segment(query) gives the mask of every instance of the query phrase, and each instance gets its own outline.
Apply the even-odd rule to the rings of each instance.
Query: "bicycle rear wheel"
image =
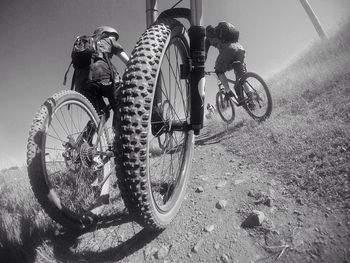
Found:
[[[102,154],[106,152],[110,145],[106,129],[98,136],[97,129],[99,117],[90,102],[82,95],[73,91],[62,91],[47,99],[35,116],[30,129],[27,147],[27,158],[28,174],[33,191],[40,204],[51,218],[65,227],[79,229],[89,226],[93,220],[87,214],[96,204],[97,200],[101,198],[102,193],[101,188],[106,187],[106,183],[111,183],[109,178],[105,184],[97,185],[105,175],[111,171],[111,160],[105,159]]]
[[[146,30],[137,43],[123,78],[125,86],[121,93],[121,126],[117,129],[121,131],[121,145],[117,145],[115,149],[123,149],[121,153],[123,157],[120,161],[122,175],[118,180],[124,201],[129,211],[138,223],[145,227],[156,230],[166,227],[174,218],[179,210],[184,197],[192,158],[194,139],[194,131],[188,129],[188,121],[190,117],[190,102],[189,81],[180,77],[180,65],[188,63],[189,49],[186,31],[179,21],[170,19],[155,24]]]
[[[224,122],[229,123],[227,124],[232,123],[235,117],[235,112],[234,105],[232,101],[225,93],[225,92],[220,90],[220,91],[217,92],[216,97],[216,107],[220,116]]]
[[[243,76],[239,81],[239,85],[243,88],[244,108],[251,117],[255,120],[259,122],[266,120],[270,115],[272,111],[272,100],[270,92],[265,82],[258,74],[251,72],[246,72]]]

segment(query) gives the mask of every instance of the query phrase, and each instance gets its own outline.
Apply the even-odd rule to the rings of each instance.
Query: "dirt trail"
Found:
[[[114,223],[109,227],[74,236],[70,234],[60,234],[55,239],[52,252],[55,258],[62,261],[119,262],[276,262],[345,262],[349,252],[346,247],[349,242],[348,226],[340,223],[341,219],[335,213],[326,217],[322,208],[309,204],[304,200],[296,200],[290,196],[277,175],[265,174],[252,164],[247,166],[240,158],[227,152],[222,144],[217,143],[217,138],[204,139],[196,145],[191,173],[191,179],[183,206],[175,220],[163,233],[148,233],[133,222]],[[254,209],[264,213],[265,219],[260,227],[244,228],[240,225]],[[216,208],[219,200],[227,200],[225,208]]]

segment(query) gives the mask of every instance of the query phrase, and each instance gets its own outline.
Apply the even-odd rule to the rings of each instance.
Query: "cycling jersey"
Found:
[[[212,37],[208,37],[207,40],[211,46],[213,46],[217,48],[219,52],[219,54],[216,60],[215,64],[215,68],[216,72],[220,72],[223,73],[230,70],[234,68],[236,72],[237,70],[238,75],[240,75],[244,72],[241,72],[242,70],[239,65],[232,67],[232,63],[235,61],[239,61],[243,63],[244,63],[245,55],[245,51],[243,47],[240,43],[237,42],[233,43],[223,42],[218,39],[219,38]]]
[[[99,82],[102,84],[107,85],[111,84],[111,77],[113,72],[111,71],[111,66],[115,74],[117,70],[114,65],[108,66],[108,62],[104,56],[104,53],[110,59],[114,55],[116,55],[124,51],[121,45],[113,38],[104,38],[98,41],[97,41],[96,45],[97,53],[93,62],[90,67],[90,80]]]

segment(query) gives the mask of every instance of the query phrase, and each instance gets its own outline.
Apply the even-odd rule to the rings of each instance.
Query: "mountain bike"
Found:
[[[107,123],[107,108],[102,112],[97,113],[91,103],[82,95],[74,91],[62,91],[48,98],[39,109],[34,118],[29,133],[27,148],[27,169],[33,192],[46,213],[57,222],[66,227],[76,229],[86,228],[96,223],[95,213],[91,213],[100,202],[108,204],[110,213],[114,213],[119,205],[116,197],[118,184],[121,196],[130,215],[141,225],[156,230],[164,228],[172,221],[179,210],[185,195],[191,164],[195,137],[203,126],[205,76],[204,71],[205,53],[204,48],[205,28],[201,25],[202,11],[202,0],[190,0],[190,8],[175,8],[179,2],[170,9],[162,12],[157,19],[156,0],[146,0],[147,28],[135,46],[123,78],[123,85],[119,92],[118,105],[120,112],[116,112],[117,124],[114,128],[115,134],[111,135]],[[190,26],[188,31],[178,18],[187,20]],[[115,172],[117,176],[110,176]],[[104,202],[106,198],[111,202]]]
[[[270,92],[266,83],[259,75],[253,72],[246,72],[242,77],[237,80],[228,79],[229,83],[233,84],[233,91],[237,91],[241,93],[241,102],[238,98],[238,94],[233,93],[233,97],[229,97],[226,93],[222,84],[218,81],[218,86],[219,90],[216,95],[216,107],[219,114],[223,121],[227,123],[232,123],[235,118],[235,106],[237,107],[242,106],[249,115],[256,121],[261,122],[267,119],[270,115],[272,111],[272,100]],[[215,71],[209,71],[205,73],[208,75],[216,74]],[[237,64],[242,62],[233,62]]]
[[[27,147],[27,164],[28,174],[33,191],[40,204],[48,215],[57,222],[68,228],[77,229],[86,228],[96,222],[96,216],[93,212],[100,205],[104,204],[104,213],[108,214],[115,213],[118,204],[117,191],[112,191],[110,187],[116,187],[116,177],[111,175],[115,169],[111,127],[107,128],[107,114],[111,109],[110,104],[98,114],[86,97],[74,91],[66,90],[58,93],[47,99],[36,113],[30,129]]]

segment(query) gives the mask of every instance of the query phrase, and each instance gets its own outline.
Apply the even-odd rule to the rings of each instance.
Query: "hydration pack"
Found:
[[[91,64],[93,63],[97,56],[97,42],[101,39],[102,35],[100,34],[96,34],[92,36],[84,35],[78,36],[74,42],[71,54],[71,62],[64,76],[63,85],[66,85],[67,75],[72,65],[73,65],[74,71],[72,79],[71,87],[72,91],[74,89],[75,75],[76,71],[74,70],[90,67]],[[115,74],[111,61],[107,53],[102,53],[104,59],[108,65],[108,66],[111,71],[111,81],[112,79],[114,82]]]
[[[84,68],[90,65],[93,57],[93,55],[96,51],[96,43],[94,37],[90,36],[82,35],[84,36],[80,36],[75,40],[71,54],[72,62],[73,67],[76,69]]]
[[[72,65],[73,65],[74,69],[79,69],[87,67],[89,67],[92,62],[93,58],[94,53],[95,55],[96,49],[96,41],[94,37],[92,36],[84,35],[82,36],[78,36],[74,42],[73,47],[71,53],[71,62],[68,67],[64,77],[63,85],[66,85],[67,75]],[[71,90],[72,88],[73,90],[75,70],[74,72],[72,81]]]

